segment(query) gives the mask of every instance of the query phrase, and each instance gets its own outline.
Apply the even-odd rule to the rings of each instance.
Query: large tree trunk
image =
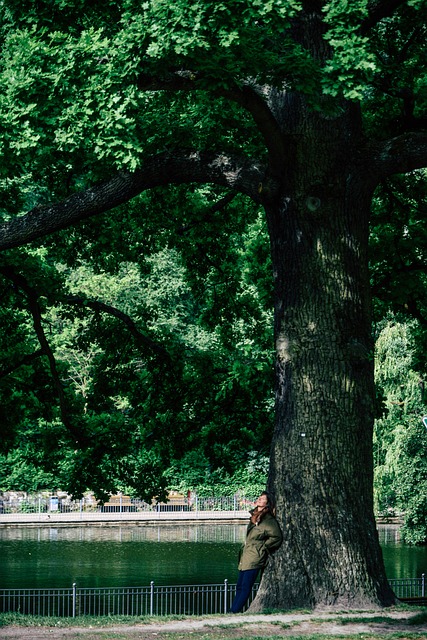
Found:
[[[356,161],[349,134],[354,118],[349,117],[329,122],[307,116],[289,138],[292,160],[284,173],[282,198],[267,208],[271,240],[275,283],[276,420],[271,459],[269,485],[276,498],[278,519],[284,532],[284,542],[265,571],[259,593],[251,609],[333,606],[359,607],[392,604],[395,599],[386,579],[373,512],[372,433],[374,414],[373,355],[367,250],[369,212],[372,187]]]

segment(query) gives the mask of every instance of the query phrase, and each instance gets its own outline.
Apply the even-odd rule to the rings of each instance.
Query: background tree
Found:
[[[40,489],[41,477],[33,478],[34,463],[47,470],[44,488],[66,488],[78,496],[90,486],[100,499],[113,490],[129,491],[147,499],[164,494],[165,487],[208,491],[208,486],[227,493],[261,491],[253,472],[258,463],[251,456],[261,460],[263,483],[265,487],[265,461],[271,436],[272,376],[270,340],[271,330],[271,287],[265,281],[270,277],[259,261],[261,255],[268,264],[266,232],[257,212],[246,208],[239,213],[241,229],[238,234],[231,229],[219,248],[216,237],[209,249],[205,244],[204,259],[193,257],[197,247],[183,247],[183,233],[176,234],[175,248],[153,247],[153,253],[146,252],[138,262],[119,262],[119,257],[132,257],[116,246],[114,264],[106,265],[106,255],[91,244],[92,261],[73,268],[58,262],[51,278],[62,283],[61,297],[50,296],[44,317],[50,344],[64,386],[79,409],[78,428],[85,439],[83,452],[58,418],[55,401],[50,405],[50,421],[35,414],[31,420],[14,420],[15,445],[4,458],[1,488]],[[18,383],[9,376],[2,383]],[[11,467],[19,460],[19,473]],[[36,384],[32,393],[40,396]],[[90,468],[97,460],[96,473]],[[32,348],[22,342],[21,349]]]
[[[84,406],[64,391],[55,360],[40,324],[42,310],[33,281],[22,274],[20,247],[78,223],[72,232],[42,241],[47,250],[93,255],[115,228],[118,241],[143,253],[146,244],[135,223],[122,228],[123,204],[134,199],[132,208],[138,222],[149,216],[178,217],[181,227],[194,229],[193,246],[203,247],[208,226],[223,241],[218,218],[203,227],[195,224],[199,216],[183,207],[183,185],[211,184],[210,201],[215,210],[222,199],[237,191],[265,210],[269,235],[273,276],[276,396],[269,485],[276,497],[285,542],[264,575],[255,607],[390,604],[395,599],[387,584],[373,514],[372,487],[372,433],[374,414],[373,356],[368,261],[368,241],[371,204],[375,188],[389,176],[412,172],[427,165],[423,60],[425,36],[423,0],[304,1],[263,3],[253,0],[230,3],[182,0],[173,4],[159,0],[138,5],[126,0],[113,5],[80,6],[3,2],[1,119],[4,129],[4,198],[7,218],[1,226],[5,265],[0,272],[14,287],[24,291],[60,405],[62,422],[73,442],[98,463],[102,433],[97,416],[88,424],[82,417]],[[174,377],[176,351],[158,350],[152,342],[153,382]],[[122,442],[126,423],[118,419],[117,436]],[[82,222],[110,210],[101,223]],[[150,198],[137,197],[150,188]],[[176,185],[162,193],[158,187]],[[106,251],[105,263],[115,259]]]
[[[411,323],[411,333],[414,337],[412,360],[413,367],[421,373],[425,373],[426,307],[425,301],[427,250],[427,229],[425,223],[427,200],[425,171],[404,175],[394,176],[381,182],[376,191],[373,203],[372,212],[370,242],[370,260],[372,289],[374,297],[374,319],[379,321],[391,311],[401,318],[415,319],[417,323]]]
[[[392,317],[385,321],[376,343],[376,382],[384,397],[384,415],[376,420],[374,433],[375,481],[377,507],[380,512],[396,512],[404,514],[404,524],[401,531],[404,540],[415,543],[424,543],[427,539],[427,506],[426,502],[427,474],[427,430],[422,420],[425,410],[424,397],[424,382],[419,372],[414,369],[416,362],[416,322],[409,323]]]

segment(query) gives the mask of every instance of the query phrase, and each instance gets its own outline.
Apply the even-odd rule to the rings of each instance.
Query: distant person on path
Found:
[[[243,609],[250,595],[253,586],[256,580],[259,570],[264,568],[271,553],[280,547],[282,540],[282,533],[274,515],[274,506],[268,492],[263,492],[255,502],[255,509],[251,511],[251,517],[247,529],[245,544],[242,548],[238,564],[239,574],[235,598],[230,609],[230,613],[238,613]]]

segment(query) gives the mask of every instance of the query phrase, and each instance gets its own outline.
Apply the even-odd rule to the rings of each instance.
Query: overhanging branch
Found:
[[[377,145],[373,151],[371,168],[380,180],[388,176],[400,173],[407,173],[427,166],[427,132],[413,132],[403,134]]]
[[[163,153],[150,158],[135,172],[119,171],[109,180],[75,194],[61,202],[43,207],[36,207],[24,215],[0,224],[0,251],[20,246],[94,216],[108,211],[130,200],[150,188],[172,184],[195,183],[210,183],[228,187],[237,192],[244,193],[257,201],[261,201],[259,185],[262,185],[262,194],[264,198],[275,186],[267,183],[265,166],[245,158],[238,158],[221,154],[196,152],[178,154]]]
[[[379,23],[384,18],[392,16],[396,11],[400,7],[407,4],[407,0],[369,0],[367,8],[368,10],[368,15],[361,27],[361,32],[365,34]]]
[[[58,372],[54,355],[45,334],[42,323],[42,315],[38,299],[38,294],[30,285],[23,275],[18,273],[11,267],[1,267],[0,273],[14,283],[26,296],[29,310],[33,319],[33,326],[43,354],[47,357],[54,387],[57,394],[62,422],[69,432],[75,439],[76,443],[82,443],[82,435],[71,419],[68,412],[66,399],[62,383]]]
[[[254,82],[246,81],[238,85],[227,87],[217,87],[209,91],[214,96],[223,97],[238,104],[252,116],[264,140],[269,156],[271,167],[283,167],[285,156],[285,147],[280,127],[267,101],[268,96],[263,96],[260,88]],[[171,71],[161,78],[141,75],[137,84],[141,90],[174,92],[175,91],[207,91],[202,73],[197,72],[177,70]]]
[[[65,301],[70,304],[102,312],[117,318],[125,325],[137,343],[142,345],[150,350],[163,359],[170,360],[170,355],[162,346],[141,332],[136,325],[132,318],[117,308],[102,302],[77,296],[68,296]]]

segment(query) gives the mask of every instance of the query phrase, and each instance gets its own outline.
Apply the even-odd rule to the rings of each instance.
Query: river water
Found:
[[[201,584],[220,583],[227,579],[231,582],[237,581],[236,561],[239,547],[245,538],[246,525],[228,525],[220,524],[206,525],[156,526],[145,525],[103,526],[33,527],[0,528],[0,588],[68,588],[75,582],[80,587],[119,587],[144,586],[153,581],[158,585],[173,584]],[[427,572],[427,547],[410,547],[399,542],[398,529],[380,525],[379,530],[388,578],[407,578],[418,577]]]

